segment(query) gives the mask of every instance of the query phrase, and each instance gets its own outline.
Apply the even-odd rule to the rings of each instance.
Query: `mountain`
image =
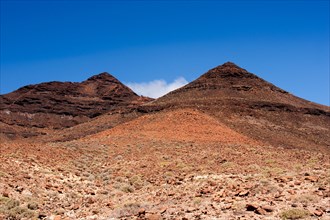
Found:
[[[316,148],[320,147],[329,149],[330,143],[330,108],[326,106],[320,105],[297,97],[283,90],[264,80],[231,62],[227,62],[210,70],[192,82],[154,101],[144,104],[138,108],[138,111],[146,113],[165,111],[172,109],[190,108],[199,110],[213,116],[223,123],[235,130],[245,135],[264,142],[274,145],[292,147]]]
[[[71,127],[106,113],[117,113],[130,112],[139,105],[143,103],[151,100],[150,98],[140,97],[129,88],[123,84],[114,77],[108,73],[102,73],[91,77],[81,83],[65,82],[50,82],[33,85],[29,85],[21,88],[11,93],[0,96],[1,107],[0,108],[0,121],[2,125],[12,125],[22,129],[29,130],[33,133],[33,129],[43,128],[54,129],[61,129]],[[9,134],[14,134],[16,129],[3,129]]]
[[[107,73],[94,76],[81,83],[65,83],[53,82],[24,87],[20,90],[0,97],[3,102],[0,125],[1,132],[7,134],[0,136],[0,219],[291,219],[327,219],[330,212],[329,204],[330,192],[329,180],[330,130],[330,114],[329,107],[310,102],[294,96],[232,63],[226,63],[209,71],[194,81],[156,100],[140,97]],[[25,137],[38,136],[34,138],[8,140],[8,134],[17,134]]]
[[[58,141],[71,140],[112,128],[119,124],[129,121],[145,114],[153,114],[159,112],[187,109],[197,110],[201,113],[211,116],[230,129],[254,140],[273,145],[287,147],[301,147],[307,149],[321,149],[329,150],[330,130],[330,108],[297,97],[266,81],[231,62],[227,62],[208,71],[197,79],[183,87],[171,92],[156,100],[139,96],[108,73],[103,73],[91,77],[82,83],[60,82],[52,82],[26,86],[8,94],[0,96],[1,105],[0,110],[0,125],[2,133],[8,136],[18,135],[26,137],[39,135],[52,134],[47,140]]]
[[[235,103],[244,103],[249,106],[257,105],[261,108],[277,108],[279,109],[287,107],[306,108],[307,113],[314,114],[328,114],[324,112],[328,110],[327,107],[310,102],[294,96],[283,90],[264,80],[231,62],[227,62],[210,70],[192,82],[183,87],[171,92],[168,94],[150,103],[144,105],[147,112],[147,106],[154,107],[156,106],[161,107],[172,106],[170,107],[195,106],[216,107],[220,107],[224,104]],[[320,112],[314,112],[312,111],[319,108]],[[218,102],[219,106],[213,106]],[[268,103],[273,106],[267,106]],[[276,107],[276,104],[282,105]]]

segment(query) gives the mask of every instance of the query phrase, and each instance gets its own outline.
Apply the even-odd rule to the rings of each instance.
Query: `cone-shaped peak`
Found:
[[[220,68],[220,66],[225,67],[227,67],[238,68],[243,69],[239,67],[239,66],[232,62],[229,61],[219,66]]]
[[[252,78],[256,77],[254,74],[250,73],[246,70],[240,67],[234,63],[232,62],[227,62],[223,64],[212,69],[207,72],[204,76],[208,78],[213,78],[218,77],[225,78],[229,77],[240,78]]]
[[[102,72],[102,73],[95,75],[87,79],[87,81],[104,81],[119,82],[116,78],[107,72]]]

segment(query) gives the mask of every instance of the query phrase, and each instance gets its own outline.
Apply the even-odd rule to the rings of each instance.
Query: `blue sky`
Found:
[[[105,71],[111,73],[121,81],[140,89],[139,93],[156,94],[158,90],[167,91],[195,79],[209,69],[228,61],[231,61],[282,88],[298,96],[316,102],[329,105],[329,0],[228,1],[98,1],[7,1],[1,0],[1,94],[8,93],[24,85],[50,81],[82,81],[91,76]]]

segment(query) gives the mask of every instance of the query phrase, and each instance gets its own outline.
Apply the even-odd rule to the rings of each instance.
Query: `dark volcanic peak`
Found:
[[[49,82],[26,86],[8,94],[0,96],[0,122],[7,124],[17,124],[24,127],[53,127],[57,128],[68,127],[84,122],[92,118],[109,112],[114,113],[118,112],[131,111],[138,105],[151,100],[147,98],[142,98],[136,94],[130,89],[110,74],[105,72],[91,77],[85,81],[80,83],[64,82]]]
[[[255,78],[257,77],[253,74],[231,62],[227,62],[222,65],[216,67],[210,70],[205,74],[201,77],[212,78],[219,78],[217,77],[224,78],[230,77],[239,78]]]
[[[246,70],[240,67],[234,63],[229,61],[224,63],[223,64],[218,66],[212,69],[214,69],[221,68],[219,69],[228,68],[233,68],[243,70],[247,71]]]
[[[300,98],[296,97],[242,68],[231,62],[227,62],[223,64],[211,69],[202,75],[197,79],[182,87],[150,103],[148,103],[144,106],[157,106],[156,109],[160,109],[160,106],[176,106],[174,107],[185,106],[193,107],[200,106],[206,106],[211,109],[216,107],[227,108],[234,111],[237,111],[236,106],[244,105],[253,108],[253,106],[276,106],[290,106],[290,108],[319,108],[324,110],[324,106],[309,102]],[[212,105],[217,102],[217,105]]]
[[[103,72],[103,73],[98,74],[91,77],[86,80],[89,81],[103,81],[103,82],[107,81],[115,83],[120,83],[120,81],[118,80],[113,76],[107,72]]]
[[[269,83],[264,80],[231,62],[227,62],[223,64],[211,69],[189,84],[184,87],[186,89],[194,89],[198,88],[198,90],[208,90],[212,96],[220,92],[221,93],[227,91],[225,95],[229,98],[233,98],[237,96],[237,93],[231,93],[237,91],[241,92],[256,91],[257,89],[266,90],[280,90],[280,89]],[[204,96],[205,94],[199,94]]]
[[[231,62],[227,62],[223,64],[211,69],[192,82],[158,99],[151,103],[147,103],[146,106],[156,105],[185,106],[198,106],[201,101],[205,107],[216,101],[219,105],[223,105],[222,102],[226,102],[229,100],[246,100],[247,102],[252,101],[268,99],[273,97],[272,91],[280,91],[280,89],[242,68]]]

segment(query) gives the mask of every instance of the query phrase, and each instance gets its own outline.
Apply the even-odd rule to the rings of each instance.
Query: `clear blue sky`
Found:
[[[296,95],[315,102],[329,105],[329,0],[226,1],[76,1],[7,1],[1,0],[1,94],[8,93],[24,85],[50,81],[81,81],[95,74],[106,71],[111,73],[123,82],[140,83],[161,79],[170,82],[182,76],[189,82],[208,70],[227,61],[231,61],[282,88]]]

